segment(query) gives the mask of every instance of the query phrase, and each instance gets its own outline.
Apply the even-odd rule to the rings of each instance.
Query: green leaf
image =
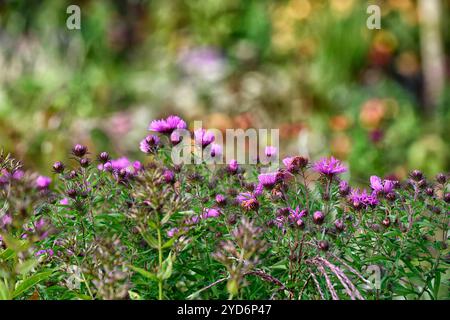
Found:
[[[148,233],[143,233],[142,235],[143,237],[150,246],[155,249],[158,249],[159,245],[158,246],[158,241],[152,236]]]
[[[15,251],[10,248],[8,248],[4,250],[0,253],[0,260],[7,261],[11,259],[15,256]]]
[[[171,213],[167,213],[162,219],[161,221],[161,225],[163,225],[167,223],[172,215]]]
[[[130,290],[131,291],[128,291],[130,299],[133,300],[142,300],[141,296],[137,293]]]
[[[129,265],[130,268],[136,272],[149,279],[153,281],[158,281],[158,277],[155,274],[148,271],[142,268],[137,267],[135,266]]]
[[[173,244],[175,242],[175,238],[171,238],[171,239],[167,241],[167,242],[163,244],[161,248],[163,249],[170,248]]]
[[[17,297],[34,286],[41,281],[47,279],[53,272],[53,270],[49,270],[51,271],[46,271],[34,274],[27,278],[17,283],[15,290],[13,293],[13,298]]]
[[[169,279],[172,273],[173,262],[172,264],[172,256],[170,252],[169,255],[163,262],[161,270],[158,271],[158,278],[164,280]]]
[[[2,234],[3,239],[6,244],[6,246],[16,252],[20,252],[24,251],[29,247],[29,243],[28,242],[23,240],[17,239],[13,237],[8,234]]]
[[[38,260],[34,258],[33,258],[26,260],[16,266],[16,272],[22,275],[24,275],[28,273],[38,264]]]
[[[0,281],[0,300],[11,300],[11,299],[8,287],[5,279],[2,279],[2,281]]]
[[[439,292],[441,281],[441,273],[438,271],[436,271],[435,274],[433,290],[433,295],[436,300],[438,299]]]

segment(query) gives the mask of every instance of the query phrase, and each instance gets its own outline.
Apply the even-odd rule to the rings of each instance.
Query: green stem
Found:
[[[162,249],[161,232],[159,226],[157,230],[158,240],[158,253],[159,269],[161,273],[162,267]],[[159,300],[163,300],[163,281],[160,277],[158,281]]]

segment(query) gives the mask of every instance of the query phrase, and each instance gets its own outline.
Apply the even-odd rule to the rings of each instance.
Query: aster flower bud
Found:
[[[87,152],[87,147],[83,145],[79,144],[76,144],[72,149],[72,154],[78,157],[83,157]]]
[[[63,163],[59,161],[58,161],[54,163],[52,168],[55,173],[61,173],[63,172],[65,167]]]
[[[371,225],[372,231],[373,229],[376,233],[377,232],[381,231],[381,226],[378,224],[373,224]]]
[[[175,181],[175,177],[174,173],[170,170],[166,169],[165,171],[164,169],[163,178],[164,176],[164,181],[169,184],[173,183]]]
[[[233,214],[229,216],[227,221],[228,221],[229,224],[232,225],[236,224],[237,220],[237,219],[236,215]]]
[[[446,193],[444,196],[444,200],[446,203],[450,203],[450,193]]]
[[[98,159],[102,164],[104,164],[109,161],[110,157],[108,153],[107,152],[103,152],[99,154]]]
[[[387,200],[392,201],[394,201],[396,198],[396,196],[394,192],[391,192],[389,193],[385,196]]]
[[[234,159],[232,160],[231,160],[227,167],[228,172],[233,174],[238,172],[239,167],[238,162]]]
[[[71,170],[73,171],[70,171],[66,178],[70,180],[74,179],[77,175],[77,172],[75,170]]]
[[[78,192],[74,189],[71,189],[67,190],[67,195],[71,198],[75,198],[77,196]]]
[[[445,184],[447,180],[446,175],[442,173],[439,173],[436,177],[437,182],[442,183],[440,184]]]
[[[419,188],[424,188],[427,184],[426,180],[424,179],[422,179],[418,181],[418,184]]]
[[[277,214],[280,216],[288,216],[290,212],[290,208],[284,207],[283,208],[279,208],[277,211]]]
[[[313,222],[316,224],[321,225],[323,222],[325,217],[323,213],[320,211],[316,211],[315,213],[314,211],[313,218]]]
[[[344,230],[345,226],[342,220],[338,219],[339,220],[336,220],[334,224],[336,229],[338,232],[342,232]]]
[[[428,187],[427,189],[426,187],[425,193],[429,196],[433,196],[434,194],[434,189],[430,187]]]
[[[39,176],[36,180],[36,185],[38,189],[43,190],[48,188],[51,183],[51,178],[44,176]]]
[[[343,180],[339,183],[339,191],[340,195],[344,197],[348,195],[350,192],[350,187],[347,181]]]
[[[86,168],[89,166],[90,162],[88,158],[81,158],[79,161],[81,167]]]
[[[217,195],[216,195],[215,199],[216,203],[220,206],[224,206],[226,204],[226,200],[225,196],[221,195],[223,194],[219,194]]]
[[[300,229],[304,229],[305,225],[304,221],[302,219],[298,219],[294,222],[294,226]]]
[[[410,174],[410,176],[414,181],[418,181],[422,179],[423,177],[423,173],[421,171],[417,170],[413,170]]]
[[[322,241],[319,241],[318,246],[320,250],[324,251],[328,251],[329,247],[329,245],[328,241],[324,240],[320,240]]]
[[[391,222],[390,218],[388,217],[386,217],[382,222],[383,226],[388,227],[390,226]]]

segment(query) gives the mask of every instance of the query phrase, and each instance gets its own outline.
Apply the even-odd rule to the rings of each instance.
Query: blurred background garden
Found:
[[[355,182],[366,180],[370,174],[404,178],[408,170],[416,168],[433,175],[450,169],[450,68],[450,0],[386,0],[382,1],[344,0],[99,0],[70,1],[54,0],[38,1],[2,0],[0,4],[0,145],[20,159],[30,168],[45,174],[50,172],[53,161],[66,159],[68,151],[74,143],[87,144],[92,153],[106,150],[115,155],[126,155],[134,159],[145,159],[137,148],[151,119],[176,113],[188,120],[203,120],[204,126],[215,128],[280,128],[281,155],[302,154],[314,159],[331,153],[350,166],[351,179]],[[81,10],[81,30],[69,30],[66,26],[67,6],[77,4]],[[368,18],[367,7],[373,3],[381,7],[381,30],[369,30],[365,24]]]

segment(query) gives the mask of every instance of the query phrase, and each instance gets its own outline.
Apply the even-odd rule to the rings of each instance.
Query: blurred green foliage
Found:
[[[430,174],[449,169],[450,101],[448,76],[445,90],[433,116],[425,118],[423,111],[420,30],[416,2],[411,0],[394,0],[376,1],[382,7],[382,30],[368,30],[366,7],[375,1],[337,0],[249,0],[243,1],[195,0],[174,0],[72,1],[50,0],[40,2],[14,0],[0,3],[0,144],[37,170],[49,173],[51,161],[62,159],[72,144],[78,142],[88,144],[92,152],[104,150],[140,158],[137,146],[151,118],[177,112],[188,119],[201,119],[210,127],[245,127],[282,128],[282,153],[305,153],[314,158],[324,154],[332,153],[350,163],[352,179],[365,179],[369,173],[405,175],[408,169],[419,168]],[[81,9],[81,30],[68,30],[66,7],[76,3]],[[450,45],[449,22],[443,19],[442,38],[447,60]],[[449,12],[448,2],[442,1],[444,18]],[[308,143],[299,147],[304,138]]]

